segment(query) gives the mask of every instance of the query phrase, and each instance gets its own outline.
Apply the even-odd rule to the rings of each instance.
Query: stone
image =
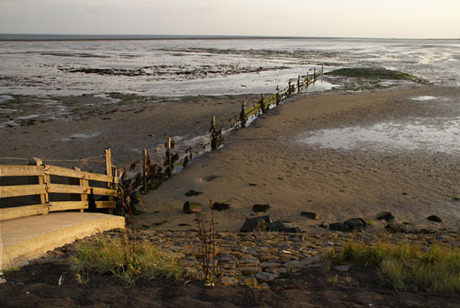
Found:
[[[183,206],[183,211],[185,214],[200,213],[202,209],[202,205],[200,203],[196,203],[188,201],[186,201]]]
[[[334,270],[341,272],[348,272],[350,270],[351,266],[352,265],[338,265],[334,267]]]
[[[430,221],[437,222],[439,223],[443,221],[442,220],[439,216],[433,215],[429,216],[426,219]]]
[[[221,285],[226,286],[237,285],[239,281],[234,277],[223,276],[222,278],[221,276],[220,283]]]
[[[289,227],[285,228],[284,232],[289,233],[298,233],[302,232],[300,228],[298,227]]]
[[[199,192],[192,189],[188,191],[185,194],[185,196],[189,197],[192,196],[196,196],[202,194],[203,194],[203,192]]]
[[[302,217],[304,217],[314,220],[318,220],[319,218],[319,217],[316,213],[312,212],[310,212],[302,211],[301,214]]]
[[[253,274],[261,272],[263,270],[259,267],[239,267],[238,270],[245,276],[249,276]]]
[[[395,233],[407,233],[408,231],[407,226],[404,224],[393,223],[389,223],[385,228],[386,229],[390,232]]]
[[[361,232],[365,230],[367,224],[366,223],[363,219],[359,218],[351,218],[344,222],[345,226],[345,228],[349,231],[356,231]]]
[[[273,222],[272,223],[268,223],[267,226],[268,230],[271,231],[280,232],[285,231],[286,228],[284,224],[279,220]]]
[[[389,221],[394,219],[396,217],[390,212],[386,212],[385,211],[378,213],[376,216],[377,220],[384,220],[388,222]]]
[[[261,217],[250,218],[246,218],[246,219],[243,225],[240,230],[240,232],[254,232],[254,231],[258,232],[267,231],[267,224],[272,222],[270,216],[259,216]]]
[[[240,284],[248,286],[251,288],[256,288],[258,287],[258,283],[256,278],[254,277],[243,277],[241,280]]]
[[[258,281],[258,282],[263,283],[267,283],[272,281],[278,277],[279,275],[274,273],[260,272],[258,273],[256,273],[255,276]]]
[[[213,205],[213,210],[220,211],[228,210],[230,207],[231,206],[227,203],[221,202],[215,202]]]
[[[255,212],[266,212],[270,207],[270,205],[268,204],[255,204],[254,206],[253,204],[252,210]]]
[[[342,222],[337,222],[329,224],[329,229],[333,231],[346,231],[345,224]]]

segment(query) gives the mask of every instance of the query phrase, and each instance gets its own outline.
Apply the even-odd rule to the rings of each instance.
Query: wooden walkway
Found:
[[[32,216],[0,221],[0,269],[6,269],[25,265],[31,260],[39,257],[48,251],[87,236],[113,229],[125,228],[125,217],[96,213],[61,212],[45,215]]]

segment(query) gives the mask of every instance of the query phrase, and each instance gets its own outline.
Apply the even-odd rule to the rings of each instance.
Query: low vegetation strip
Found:
[[[397,290],[407,291],[417,291],[422,290],[432,292],[451,293],[460,291],[460,249],[436,246],[431,246],[427,249],[422,249],[420,246],[404,244],[394,245],[387,243],[380,242],[375,245],[370,246],[360,242],[351,242],[344,246],[343,251],[338,252],[334,249],[329,250],[324,256],[326,260],[332,261],[334,263],[350,263],[367,266],[369,265],[376,266],[382,283]]]

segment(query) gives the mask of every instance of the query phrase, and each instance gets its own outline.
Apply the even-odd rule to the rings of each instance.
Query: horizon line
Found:
[[[294,36],[272,35],[200,35],[178,34],[62,34],[40,33],[0,33],[0,41],[74,41],[97,40],[176,40],[221,39],[235,40],[240,39],[370,39],[393,40],[460,40],[460,38],[422,38],[370,37],[351,37],[329,36]]]

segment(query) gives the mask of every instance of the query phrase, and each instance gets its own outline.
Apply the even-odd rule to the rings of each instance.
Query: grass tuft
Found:
[[[104,274],[111,274],[132,285],[136,279],[141,278],[147,279],[162,278],[179,278],[185,272],[180,265],[179,258],[173,255],[167,254],[158,250],[151,244],[147,242],[140,242],[135,244],[132,252],[132,246],[122,239],[110,239],[107,237],[99,237],[90,242],[81,242],[76,244],[76,250],[70,257],[68,262],[72,270],[74,271],[78,281],[85,284],[89,279],[89,273]]]
[[[398,290],[404,290],[414,291],[423,290],[431,292],[452,293],[460,291],[460,248],[449,248],[437,246],[433,246],[424,251],[418,245],[391,245],[387,243],[380,242],[373,246],[367,245],[361,242],[352,242],[346,244],[342,252],[338,252],[332,249],[323,254],[323,259],[338,263],[346,262],[363,265],[377,265],[379,276],[383,284]]]

